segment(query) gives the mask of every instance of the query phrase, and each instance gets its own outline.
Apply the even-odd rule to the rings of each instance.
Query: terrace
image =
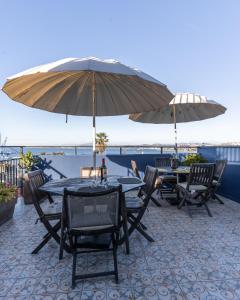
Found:
[[[136,232],[130,237],[130,254],[126,255],[124,246],[120,246],[118,250],[119,272],[119,284],[117,285],[111,277],[94,278],[78,282],[75,289],[71,290],[71,275],[72,259],[70,254],[64,253],[64,259],[59,262],[58,255],[59,247],[56,242],[51,240],[37,255],[30,254],[41,238],[46,232],[40,221],[35,225],[37,216],[33,205],[24,205],[22,197],[18,199],[13,219],[9,221],[0,227],[0,299],[240,299],[240,261],[239,222],[240,206],[237,202],[239,190],[237,186],[236,174],[239,167],[239,148],[215,147],[202,147],[196,150],[211,161],[220,158],[228,158],[228,165],[223,176],[223,180],[219,193],[226,204],[222,205],[215,201],[208,201],[214,218],[209,218],[205,211],[197,210],[191,219],[184,209],[179,210],[164,200],[161,201],[162,207],[157,207],[152,203],[144,217],[144,222],[155,242],[150,244]],[[85,166],[90,164],[91,157],[86,155],[63,156],[53,155],[41,156],[44,163],[42,165],[45,173],[53,178],[58,178],[63,175],[69,177],[79,177],[80,166]],[[155,158],[164,155],[164,148],[161,154],[131,154],[107,155],[107,163],[110,174],[130,175],[130,159],[136,159],[142,172],[147,164],[154,165]],[[110,269],[112,264],[111,256],[105,254],[84,254],[78,261],[78,271],[87,270],[91,272],[97,272]]]

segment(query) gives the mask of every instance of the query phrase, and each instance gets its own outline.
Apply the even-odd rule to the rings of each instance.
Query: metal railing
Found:
[[[0,183],[4,183],[8,184],[15,185],[17,186],[18,182],[19,172],[19,158],[13,158],[11,159],[6,159],[0,160]]]
[[[4,146],[0,147],[0,154],[3,157],[15,155],[15,156],[19,156],[19,153],[24,153],[29,149],[33,154],[38,155],[91,155],[92,147],[90,146],[75,145],[73,146]],[[171,154],[175,153],[175,149],[173,145],[133,145],[116,145],[112,146],[107,146],[105,153],[107,155],[118,154],[116,155],[133,154]],[[178,147],[178,153],[197,153],[197,146],[182,145]]]

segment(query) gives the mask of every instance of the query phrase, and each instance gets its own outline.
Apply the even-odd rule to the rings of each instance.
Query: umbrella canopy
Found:
[[[93,116],[93,141],[94,167],[96,163],[95,150],[95,139],[96,133],[95,116],[106,116],[121,115],[153,110],[161,108],[169,104],[173,96],[164,84],[138,69],[132,68],[112,59],[103,60],[93,57],[87,58],[68,58],[51,63],[39,66],[25,71],[8,78],[2,89],[10,98],[28,106],[52,112],[70,115],[89,116]]]
[[[93,57],[87,58],[67,58],[51,63],[39,66],[25,71],[8,78],[2,90],[12,99],[28,106],[52,112],[73,115],[88,116],[92,116],[95,109],[95,116],[109,116],[129,114],[138,112],[155,110],[169,104],[173,96],[165,85],[152,77],[141,71],[127,66],[115,60],[111,59],[102,60]],[[93,99],[93,89],[95,89],[95,105]]]
[[[212,118],[225,113],[226,108],[220,104],[212,100],[208,100],[207,97],[195,94],[189,93],[177,93],[169,104],[161,109],[149,112],[144,113],[132,114],[128,117],[132,120],[137,122],[159,124],[172,124],[177,123],[197,121]],[[174,109],[175,111],[175,122],[174,119]]]
[[[135,122],[149,123],[158,124],[174,124],[175,134],[175,150],[177,155],[177,129],[176,125],[177,123],[197,121],[212,118],[225,113],[226,108],[220,104],[212,100],[208,100],[207,97],[191,93],[177,93],[168,106],[164,107],[161,109],[147,112],[132,114],[128,117]]]

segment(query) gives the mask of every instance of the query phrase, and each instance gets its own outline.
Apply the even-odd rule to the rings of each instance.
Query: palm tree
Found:
[[[101,132],[96,134],[96,146],[97,152],[100,152],[101,154],[105,151],[107,147],[107,142],[108,144],[109,140],[106,134],[107,133]]]

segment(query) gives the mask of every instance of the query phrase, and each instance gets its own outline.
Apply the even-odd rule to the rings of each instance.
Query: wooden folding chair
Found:
[[[51,238],[55,239],[57,243],[60,243],[60,236],[57,234],[61,226],[62,207],[62,203],[60,202],[55,203],[50,195],[46,193],[39,190],[39,189],[45,182],[43,172],[42,170],[37,170],[32,172],[28,173],[29,183],[30,189],[32,196],[33,203],[38,215],[38,218],[36,224],[39,219],[43,224],[48,232],[44,235],[43,239],[39,245],[32,251],[32,254],[35,254],[39,252],[39,250],[43,248]],[[48,200],[49,204],[46,208],[41,206],[44,200]],[[55,225],[51,224],[51,221],[55,221]],[[66,245],[63,246],[69,251]]]
[[[209,199],[210,191],[213,178],[215,169],[215,164],[211,163],[197,163],[191,165],[190,172],[187,182],[178,183],[176,187],[179,193],[182,198],[178,206],[179,209],[186,205],[190,216],[191,216],[190,206],[204,207],[206,209],[209,216],[213,217],[207,204],[207,202]]]
[[[148,241],[153,242],[153,238],[149,236],[146,232],[146,227],[141,221],[147,208],[153,192],[155,189],[155,185],[158,174],[157,169],[147,165],[145,173],[144,178],[145,185],[141,188],[139,192],[138,197],[125,197],[125,206],[127,215],[127,219],[130,226],[128,230],[128,237],[132,234],[135,229],[144,236]]]
[[[215,162],[215,166],[216,164],[213,180],[210,189],[210,196],[212,199],[216,199],[220,204],[224,204],[224,202],[220,199],[216,193],[221,184],[222,179],[225,168],[227,164],[227,160],[225,159],[223,160],[216,160]]]

